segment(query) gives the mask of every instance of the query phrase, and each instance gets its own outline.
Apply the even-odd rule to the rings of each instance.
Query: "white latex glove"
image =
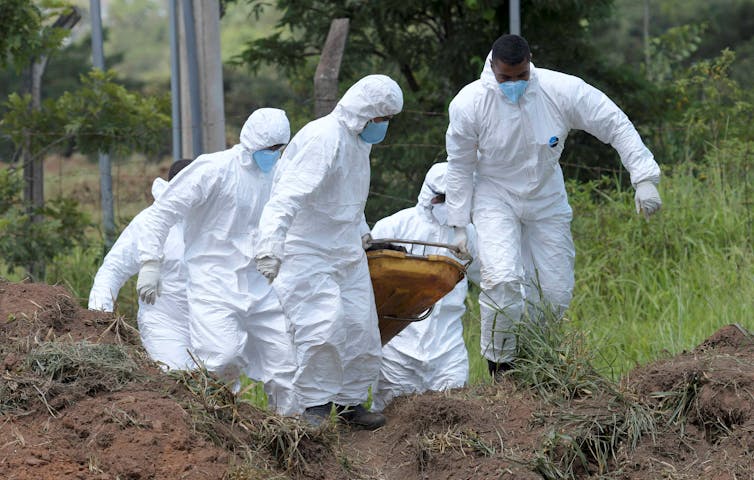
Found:
[[[472,258],[468,250],[467,243],[468,243],[466,229],[465,227],[454,226],[454,236],[452,244],[459,249],[457,255],[460,260],[467,261],[472,259]]]
[[[144,262],[140,269],[137,282],[137,291],[140,299],[147,304],[154,304],[156,299],[161,293],[160,270],[160,262],[156,260],[151,260]]]
[[[273,256],[268,255],[256,258],[256,267],[258,272],[268,279],[268,283],[272,283],[277,276],[278,275],[281,263],[281,260]]]
[[[645,217],[647,219],[661,208],[662,204],[657,188],[652,181],[642,181],[636,185],[635,202],[636,210],[637,214],[642,213]]]
[[[362,234],[361,240],[363,249],[366,250],[370,247],[373,240],[371,233],[367,233],[363,235]]]

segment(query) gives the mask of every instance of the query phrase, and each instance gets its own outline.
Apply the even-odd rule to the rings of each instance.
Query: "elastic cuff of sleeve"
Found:
[[[660,177],[658,176],[652,176],[643,179],[633,184],[634,188],[638,187],[639,184],[646,183],[651,183],[656,187],[658,186],[660,181]]]

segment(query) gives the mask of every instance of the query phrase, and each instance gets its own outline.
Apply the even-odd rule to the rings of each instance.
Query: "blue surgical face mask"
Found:
[[[380,143],[385,137],[389,122],[390,121],[376,122],[370,120],[364,129],[359,135],[363,141],[372,144]]]
[[[253,159],[262,171],[262,172],[267,173],[271,171],[280,156],[280,150],[275,150],[266,149],[255,151],[252,155]]]
[[[508,81],[499,83],[499,87],[507,99],[512,103],[518,103],[519,99],[524,93],[528,85],[528,81],[524,80],[519,80],[515,81]]]

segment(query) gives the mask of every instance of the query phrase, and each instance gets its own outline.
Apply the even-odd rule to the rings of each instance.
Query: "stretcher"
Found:
[[[467,264],[462,264],[448,256],[434,254],[420,255],[387,248],[367,250],[367,256],[374,293],[382,345],[387,343],[402,330],[412,323],[424,320],[430,316],[434,304],[453,289],[465,277]],[[374,239],[372,245],[385,245],[406,244],[430,246],[444,248],[457,253],[457,247],[447,244],[397,239]]]

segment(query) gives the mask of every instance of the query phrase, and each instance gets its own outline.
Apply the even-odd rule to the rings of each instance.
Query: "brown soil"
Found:
[[[749,332],[735,326],[725,326],[694,350],[635,369],[616,387],[617,397],[599,394],[556,402],[541,398],[508,376],[498,384],[400,398],[387,408],[388,425],[374,433],[330,427],[312,432],[294,420],[281,418],[232,399],[221,388],[206,396],[195,392],[211,384],[211,377],[166,375],[148,361],[138,345],[138,337],[124,319],[81,309],[63,288],[46,285],[0,282],[0,479],[260,479],[264,478],[353,479],[477,479],[607,478],[633,480],[666,479],[754,479],[754,341]],[[117,375],[83,366],[74,374],[49,374],[32,360],[44,346],[65,345],[91,349],[93,344],[122,349],[135,367]],[[627,404],[650,413],[654,427],[632,445],[602,420],[624,416]],[[575,419],[594,419],[592,427],[617,439],[606,463],[589,453],[588,435]],[[578,445],[583,455],[570,462],[562,462],[570,445]]]

